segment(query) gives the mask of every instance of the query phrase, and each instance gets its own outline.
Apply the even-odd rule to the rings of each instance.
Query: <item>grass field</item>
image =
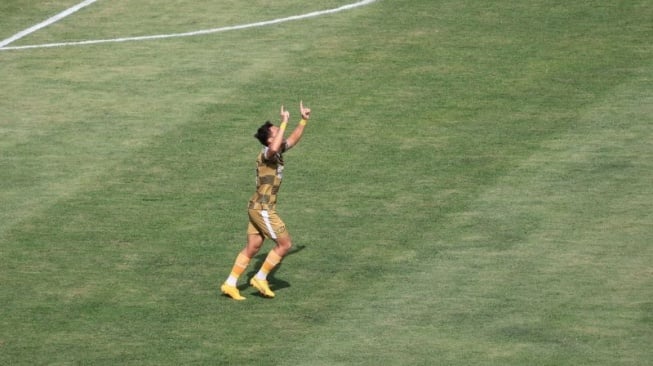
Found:
[[[204,1],[100,0],[0,50],[0,365],[200,365],[652,365],[653,357],[653,8],[648,1],[492,1],[380,0],[351,10],[267,26],[187,37],[14,50],[7,47],[181,33],[264,21],[340,7],[356,0]],[[260,145],[251,136],[263,120],[277,120],[279,104],[287,105],[296,124],[300,98],[314,110],[302,144],[288,153],[279,209],[293,236],[295,248],[269,280],[278,297],[266,300],[245,285],[272,245],[255,258],[241,282],[246,301],[236,303],[218,292],[245,240],[246,203],[253,190],[254,161]],[[76,4],[79,0],[4,0],[0,6],[0,42]]]

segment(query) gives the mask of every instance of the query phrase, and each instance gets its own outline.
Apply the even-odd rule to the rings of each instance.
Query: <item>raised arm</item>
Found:
[[[300,111],[301,119],[300,121],[291,134],[288,138],[287,141],[288,148],[294,146],[298,143],[302,136],[307,123],[310,117],[311,109],[303,106],[303,101],[300,101]]]
[[[282,104],[280,112],[281,122],[279,127],[273,126],[271,128],[275,129],[272,139],[268,145],[268,149],[267,151],[266,158],[269,158],[275,154],[280,151],[283,142],[285,129],[286,129],[289,117],[289,111],[285,110]]]

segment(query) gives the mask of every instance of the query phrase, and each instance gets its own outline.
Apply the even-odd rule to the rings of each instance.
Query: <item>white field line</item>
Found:
[[[86,0],[52,17],[40,23],[18,33],[7,39],[0,41],[0,49],[13,42],[17,40],[38,30],[48,26],[62,19],[87,6],[97,1],[98,0]]]
[[[0,46],[0,51],[7,50],[11,50],[58,47],[110,43],[162,39],[194,36],[210,34],[229,31],[268,26],[282,23],[336,13],[367,5],[368,5],[378,0],[363,0],[358,2],[331,9],[311,12],[309,13],[253,23],[194,31],[182,33],[166,34],[105,39],[67,42],[52,43],[32,45],[4,47]]]

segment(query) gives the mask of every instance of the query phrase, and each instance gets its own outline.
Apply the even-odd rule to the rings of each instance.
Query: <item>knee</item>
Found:
[[[281,249],[284,254],[288,252],[292,247],[292,242],[289,236],[285,238],[280,239],[276,242],[280,250]]]
[[[253,246],[249,245],[245,247],[243,251],[243,254],[249,258],[253,258],[258,252],[261,246]]]
[[[262,246],[263,242],[263,239],[259,237],[255,236],[250,236],[246,245],[244,251],[247,256],[251,258],[255,255],[256,255]]]

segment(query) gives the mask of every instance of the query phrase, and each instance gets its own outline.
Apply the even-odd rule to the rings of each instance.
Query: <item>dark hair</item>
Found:
[[[268,140],[270,133],[270,127],[274,125],[269,121],[267,121],[258,129],[256,134],[254,134],[254,137],[260,141],[260,143],[267,147],[268,144]]]

